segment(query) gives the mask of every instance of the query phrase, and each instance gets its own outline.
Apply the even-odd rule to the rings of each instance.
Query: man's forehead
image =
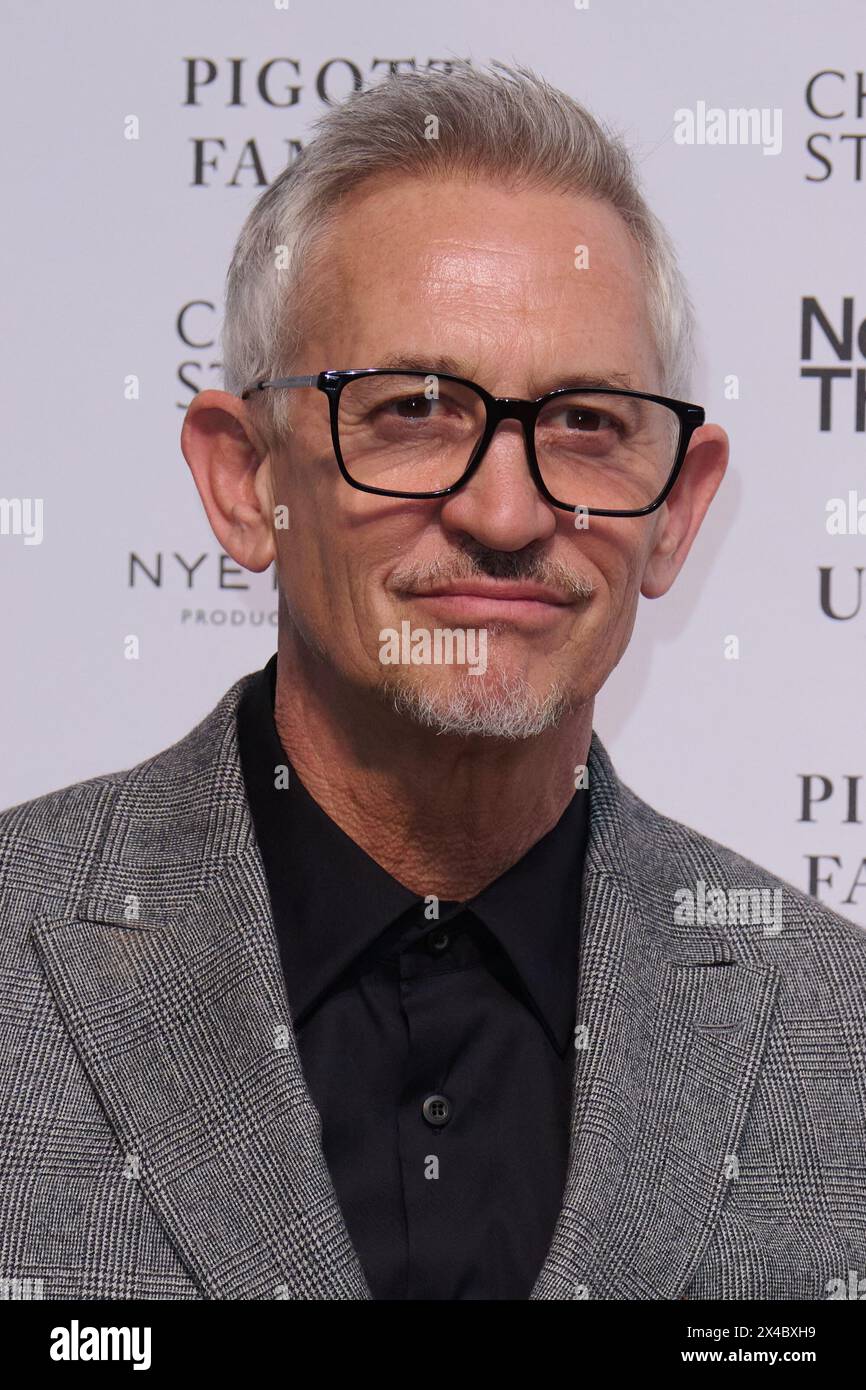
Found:
[[[396,281],[405,270],[410,273],[421,264],[435,262],[436,288],[447,294],[450,271],[460,281],[468,272],[485,287],[534,273],[543,265],[543,275],[582,276],[583,283],[632,281],[641,279],[641,253],[617,210],[596,199],[542,187],[515,189],[482,179],[472,180],[457,178],[375,180],[352,191],[330,226],[329,252],[337,266],[352,279]],[[575,263],[581,237],[587,253],[579,270]]]
[[[313,335],[327,352],[374,353],[376,362],[333,362],[338,368],[362,365],[440,372],[476,380],[492,389],[483,374],[507,347],[520,352],[520,391],[539,395],[572,381],[628,389],[651,389],[645,286],[640,252],[616,210],[594,200],[543,189],[512,190],[481,182],[405,179],[355,190],[334,222],[317,258],[318,313]],[[587,256],[577,246],[580,235],[588,239]]]

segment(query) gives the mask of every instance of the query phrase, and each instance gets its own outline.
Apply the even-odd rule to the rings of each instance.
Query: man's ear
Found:
[[[256,572],[264,571],[276,556],[273,538],[274,503],[271,476],[271,463],[266,444],[256,429],[249,410],[239,397],[223,391],[207,390],[198,394],[188,407],[181,434],[181,448],[192,474],[210,524],[224,551],[243,567]]]
[[[695,537],[726,470],[729,454],[729,438],[721,426],[709,424],[699,428],[694,434],[674,488],[661,509],[657,533],[645,568],[641,592],[646,598],[657,598],[666,593],[673,583],[685,561]]]

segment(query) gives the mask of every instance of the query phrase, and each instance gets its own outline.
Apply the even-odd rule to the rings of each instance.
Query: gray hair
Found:
[[[688,398],[694,358],[694,314],[670,237],[642,196],[632,158],[622,141],[598,122],[583,106],[526,68],[495,64],[483,71],[455,60],[452,72],[397,73],[327,112],[314,126],[314,138],[255,203],[241,231],[228,272],[222,342],[225,389],[236,394],[258,379],[288,374],[300,344],[305,313],[312,301],[315,249],[338,215],[342,198],[368,180],[381,175],[441,177],[457,173],[592,197],[610,205],[623,219],[643,256],[649,321],[661,367],[663,393]],[[263,427],[277,438],[284,432],[288,392],[262,392],[255,398],[266,417]],[[433,117],[438,124],[435,138],[427,138]]]

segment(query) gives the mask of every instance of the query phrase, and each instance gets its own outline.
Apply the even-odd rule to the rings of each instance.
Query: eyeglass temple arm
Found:
[[[258,382],[244,390],[241,394],[241,399],[246,399],[255,392],[271,388],[290,388],[314,386],[318,383],[318,375],[310,376],[296,376]]]

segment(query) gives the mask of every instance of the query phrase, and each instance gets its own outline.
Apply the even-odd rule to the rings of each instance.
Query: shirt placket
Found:
[[[444,1297],[442,1282],[449,1279],[442,1260],[447,1261],[448,1230],[453,1223],[455,1186],[460,1180],[461,1133],[465,1127],[458,1120],[461,1097],[453,1063],[453,1041],[448,1038],[446,996],[453,987],[456,967],[449,957],[459,905],[420,932],[411,949],[404,949],[399,955],[400,997],[408,1038],[405,1084],[398,1108],[398,1138],[407,1230],[406,1299]]]

